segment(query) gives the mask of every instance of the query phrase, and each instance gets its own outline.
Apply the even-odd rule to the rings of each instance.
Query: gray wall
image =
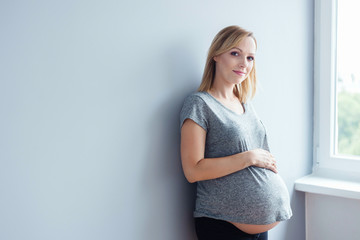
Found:
[[[194,186],[186,182],[182,173],[179,154],[179,142],[178,115],[183,99],[199,85],[208,48],[213,37],[223,27],[236,24],[255,32],[258,42],[257,69],[261,85],[254,103],[260,116],[269,130],[270,146],[278,161],[280,172],[290,190],[294,217],[270,232],[271,240],[301,240],[305,238],[304,207],[304,195],[293,190],[294,180],[310,172],[312,155],[313,49],[313,0],[275,1],[260,0],[252,1],[160,1],[82,1],[78,0],[50,1],[26,1],[16,0],[0,2],[0,187],[0,239],[89,239],[195,239],[191,218],[193,203]]]

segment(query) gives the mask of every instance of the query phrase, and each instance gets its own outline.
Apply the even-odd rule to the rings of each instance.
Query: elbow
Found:
[[[195,174],[185,171],[184,170],[184,174],[186,179],[189,183],[194,183],[198,181],[198,179],[197,179]]]
[[[189,183],[194,183],[198,181],[194,178],[188,177],[187,177],[186,178]]]
[[[183,166],[183,170],[186,180],[190,183],[194,183],[202,180],[202,172],[200,167],[199,169],[199,164],[201,161],[201,160],[194,163],[188,164],[184,164],[187,163],[183,161],[182,168]]]

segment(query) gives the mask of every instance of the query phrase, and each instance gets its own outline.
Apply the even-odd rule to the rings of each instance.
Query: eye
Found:
[[[254,61],[254,57],[250,56],[246,58],[250,61]]]
[[[235,51],[234,51],[230,53],[232,56],[239,56],[239,53]]]

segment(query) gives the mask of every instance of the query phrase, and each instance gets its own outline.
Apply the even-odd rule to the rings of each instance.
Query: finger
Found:
[[[269,163],[268,161],[268,164],[267,168],[272,169],[270,170],[276,169],[276,164],[274,162],[270,161]]]
[[[272,163],[272,167],[271,170],[276,173],[278,172],[277,169],[276,163]]]
[[[274,155],[269,152],[268,151],[268,155],[266,156],[270,157],[268,158],[275,161],[275,159]]]

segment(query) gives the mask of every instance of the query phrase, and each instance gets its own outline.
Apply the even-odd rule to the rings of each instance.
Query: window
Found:
[[[336,112],[335,139],[335,155],[343,155],[343,157],[349,157],[360,156],[360,60],[358,56],[360,56],[360,36],[354,28],[354,23],[360,23],[360,16],[358,13],[360,10],[360,2],[351,0],[338,0],[337,7],[337,49],[336,53],[337,58],[336,62],[337,66],[336,89],[336,104],[337,108]]]
[[[360,4],[350,0],[315,0],[315,57],[314,76],[315,80],[314,131],[314,172],[318,169],[329,169],[338,171],[355,172],[360,173],[360,61],[358,57],[360,53],[360,40],[355,27],[360,20],[357,13],[360,11]]]
[[[296,190],[311,193],[322,194],[360,200],[360,157],[357,151],[360,147],[358,146],[360,114],[358,91],[359,87],[357,80],[360,76],[356,69],[352,70],[351,66],[360,66],[357,56],[360,51],[356,49],[360,39],[356,39],[356,30],[354,26],[359,22],[357,15],[360,4],[350,0],[315,0],[314,80],[314,165],[312,174],[296,180],[295,185]],[[347,17],[351,22],[351,26],[347,21]],[[346,11],[347,6],[352,9]]]

